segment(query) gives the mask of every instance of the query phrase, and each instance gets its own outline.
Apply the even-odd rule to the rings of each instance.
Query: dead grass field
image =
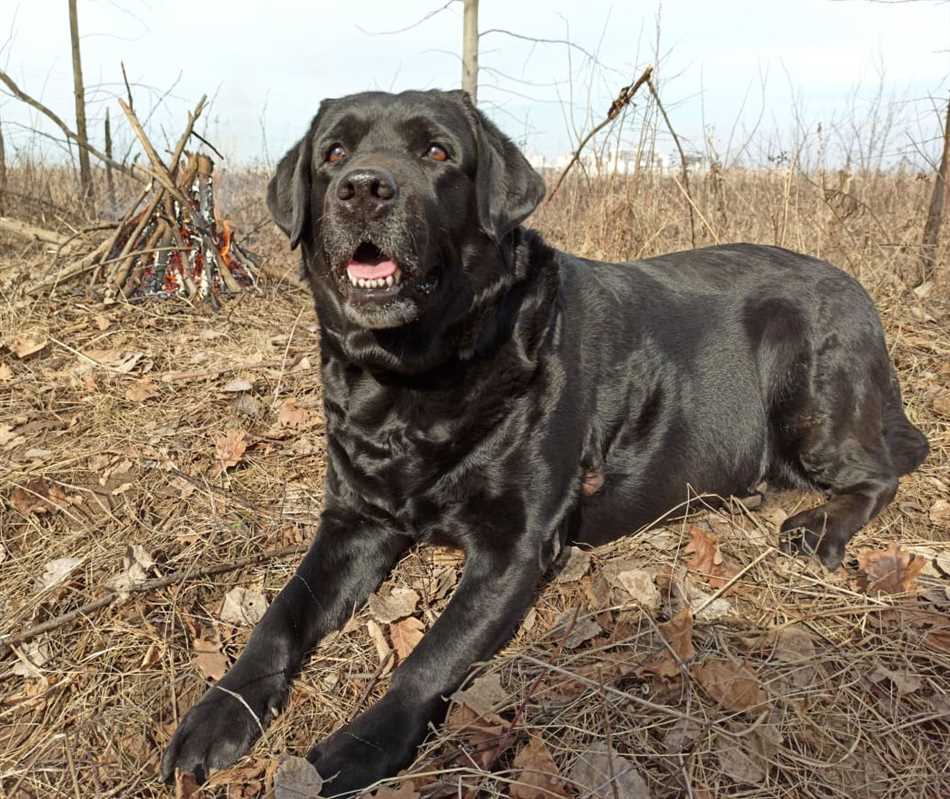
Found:
[[[790,558],[774,549],[779,521],[816,497],[766,492],[763,504],[711,513],[697,501],[689,518],[574,558],[563,576],[547,586],[513,642],[489,664],[403,778],[388,785],[402,796],[623,797],[933,797],[950,797],[950,304],[940,279],[918,292],[917,248],[931,184],[908,173],[842,180],[780,169],[693,176],[698,244],[742,240],[783,245],[827,258],[860,278],[879,304],[911,419],[928,434],[933,452],[920,471],[903,480],[896,501],[853,540],[845,566],[829,575],[815,562]],[[25,296],[22,285],[49,269],[51,256],[30,244],[0,238],[0,413],[0,635],[10,636],[104,596],[123,570],[134,581],[184,572],[181,580],[110,603],[17,646],[0,658],[0,793],[12,797],[158,797],[170,794],[156,779],[158,758],[176,723],[214,674],[242,648],[250,627],[222,620],[223,597],[237,586],[268,599],[284,584],[299,555],[275,557],[242,569],[197,577],[207,567],[307,542],[321,509],[324,441],[317,333],[309,297],[289,281],[268,279],[260,291],[233,299],[217,314],[176,302],[104,307],[68,286],[51,298]],[[275,763],[286,752],[301,754],[386,689],[392,662],[443,608],[461,565],[455,553],[425,548],[405,558],[383,590],[400,609],[366,608],[320,646],[297,682],[288,708],[248,756],[196,796],[269,796]],[[532,220],[555,244],[591,257],[626,259],[690,246],[684,198],[671,178],[647,173],[635,179],[574,180]],[[246,231],[265,217],[262,174],[225,177],[220,206]],[[249,245],[293,276],[297,262],[275,229],[265,224]],[[52,208],[24,200],[21,217],[55,225]],[[604,788],[589,763],[609,763],[620,788]],[[937,259],[945,279],[950,273],[947,246]],[[47,203],[69,206],[68,197],[46,192]]]

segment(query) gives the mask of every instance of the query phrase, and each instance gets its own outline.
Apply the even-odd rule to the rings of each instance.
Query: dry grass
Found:
[[[786,557],[773,548],[777,520],[814,496],[770,494],[759,509],[730,513],[710,511],[595,551],[586,575],[547,586],[517,638],[483,670],[499,677],[506,697],[475,730],[457,723],[433,735],[411,769],[415,789],[426,795],[526,795],[513,786],[527,778],[514,758],[532,734],[541,737],[565,780],[581,755],[599,742],[633,762],[655,797],[945,797],[950,795],[950,581],[934,558],[950,555],[950,521],[933,505],[948,496],[949,419],[950,365],[950,310],[943,283],[922,298],[907,288],[918,280],[916,252],[930,185],[906,174],[858,178],[842,193],[837,180],[779,170],[693,177],[700,243],[743,240],[778,244],[824,256],[860,277],[879,303],[911,418],[929,435],[933,454],[920,471],[904,480],[896,501],[853,540],[851,554],[896,542],[925,551],[926,568],[906,595],[867,594],[855,559],[830,576],[814,562]],[[288,282],[270,281],[262,293],[233,300],[217,315],[176,303],[99,307],[80,292],[31,301],[21,291],[25,274],[48,270],[50,255],[17,242],[1,241],[0,337],[21,335],[47,345],[24,359],[0,352],[0,634],[14,633],[100,597],[130,545],[139,544],[154,558],[153,577],[306,542],[321,505],[323,465],[322,418],[316,330],[308,297]],[[155,779],[159,755],[177,721],[205,686],[193,656],[195,640],[220,638],[223,652],[233,658],[250,631],[218,621],[223,594],[238,584],[273,596],[295,566],[291,557],[212,577],[191,578],[76,619],[5,656],[0,663],[0,792],[16,797],[157,797],[169,794]],[[286,751],[301,754],[387,687],[363,612],[319,648],[296,684],[288,710],[237,768],[223,772],[201,796],[263,797],[275,759]],[[554,243],[588,256],[619,259],[689,247],[684,196],[671,179],[647,173],[638,180],[573,181],[534,220]],[[763,691],[738,711],[733,686],[716,700],[686,663],[664,678],[651,672],[650,662],[669,655],[658,628],[684,604],[715,588],[688,568],[690,526],[716,535],[726,563],[744,570],[714,613],[699,613],[693,625],[694,662],[726,661]],[[405,558],[390,583],[413,586],[422,597],[416,615],[429,627],[460,564],[449,553],[426,549]],[[226,182],[221,201],[247,230],[264,217],[261,174]],[[661,590],[657,608],[644,611],[613,579],[623,569],[647,569]],[[229,429],[245,431],[247,448],[237,465],[220,472],[215,440]],[[48,562],[65,556],[82,560],[63,582],[46,591],[36,585]],[[265,226],[252,245],[276,264],[294,262],[275,230]],[[595,621],[600,632],[572,649],[554,627],[566,611],[571,633]],[[257,407],[239,406],[225,386],[236,377],[250,381]],[[280,409],[289,398],[306,409],[297,428],[281,422]],[[32,492],[53,498],[45,513],[20,513]],[[37,647],[47,658],[35,673],[21,663]],[[610,796],[590,786],[565,788],[571,796]],[[950,265],[945,246],[939,259],[946,276]],[[141,353],[127,373],[125,354]]]

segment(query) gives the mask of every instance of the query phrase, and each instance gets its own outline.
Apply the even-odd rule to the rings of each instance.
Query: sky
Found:
[[[618,89],[652,63],[673,124],[689,150],[702,150],[710,140],[722,158],[764,158],[794,144],[796,133],[835,130],[840,147],[874,141],[870,123],[877,100],[883,102],[877,120],[894,122],[881,146],[890,161],[902,155],[935,157],[939,109],[950,92],[950,1],[876,2],[865,0],[672,0],[641,2],[608,0],[480,0],[479,106],[537,159],[555,160],[571,150],[579,135],[603,117]],[[186,111],[205,93],[214,101],[199,128],[231,162],[273,162],[304,133],[321,99],[369,89],[458,88],[461,76],[462,3],[454,1],[427,19],[446,0],[268,0],[79,0],[81,43],[92,136],[101,143],[102,120],[108,106],[115,126],[121,112],[114,98],[125,95],[120,65],[124,63],[142,117],[162,99],[147,125],[160,144],[178,137]],[[74,119],[66,0],[0,0],[0,68],[71,123]],[[29,131],[30,126],[55,132],[19,102],[0,93],[0,114],[9,149],[52,146]],[[636,140],[637,116],[625,129],[625,147]],[[118,130],[115,138],[128,143],[128,131]],[[518,36],[574,43],[528,41]],[[671,141],[657,146],[672,151]]]

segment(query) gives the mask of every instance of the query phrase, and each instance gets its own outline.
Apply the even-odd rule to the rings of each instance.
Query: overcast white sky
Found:
[[[811,0],[666,0],[662,3],[615,0],[481,0],[480,29],[503,28],[525,36],[570,40],[598,57],[594,68],[583,53],[557,44],[533,44],[497,32],[481,38],[480,105],[529,150],[552,158],[570,149],[569,118],[583,129],[587,107],[601,119],[617,89],[654,61],[659,17],[660,86],[677,129],[696,148],[702,148],[704,120],[724,150],[734,125],[750,130],[762,116],[762,135],[773,130],[792,135],[796,106],[810,128],[865,116],[883,76],[885,96],[907,101],[901,108],[914,125],[892,135],[891,151],[912,150],[911,136],[919,141],[935,134],[934,102],[945,102],[950,85],[950,3]],[[145,112],[163,91],[171,90],[164,108],[150,121],[152,131],[175,140],[185,111],[205,92],[215,100],[206,122],[208,135],[231,159],[275,159],[302,134],[320,99],[366,89],[456,88],[460,81],[462,10],[460,1],[408,31],[386,35],[370,34],[408,26],[446,0],[268,0],[79,0],[83,64],[97,137],[107,103],[114,119],[121,114],[112,97],[122,89],[120,60],[135,85],[136,107]],[[73,122],[67,0],[0,0],[0,64],[26,89]],[[0,117],[14,146],[25,146],[29,137],[17,124],[36,124],[36,115],[0,94]]]

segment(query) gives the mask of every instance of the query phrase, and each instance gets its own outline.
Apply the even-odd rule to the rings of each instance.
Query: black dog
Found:
[[[521,224],[543,198],[544,184],[516,147],[476,110],[463,92],[367,93],[323,103],[306,136],[283,158],[269,187],[268,204],[277,223],[301,251],[319,317],[328,442],[326,501],[319,533],[293,579],[276,597],[235,666],[187,713],[162,760],[166,780],[179,768],[202,776],[244,754],[283,702],[307,652],[358,608],[407,549],[418,542],[442,542],[462,548],[467,556],[460,584],[442,616],[399,668],[384,699],[309,752],[331,795],[359,789],[404,767],[474,662],[491,657],[512,634],[547,571],[567,542],[596,545],[646,526],[695,492],[744,495],[761,481],[825,490],[827,502],[786,520],[781,537],[788,551],[815,553],[829,569],[840,565],[848,540],[895,496],[899,476],[916,468],[928,453],[926,439],[906,418],[876,310],[859,283],[829,264],[779,248],[739,244],[683,252],[629,264],[595,263],[554,250]]]

